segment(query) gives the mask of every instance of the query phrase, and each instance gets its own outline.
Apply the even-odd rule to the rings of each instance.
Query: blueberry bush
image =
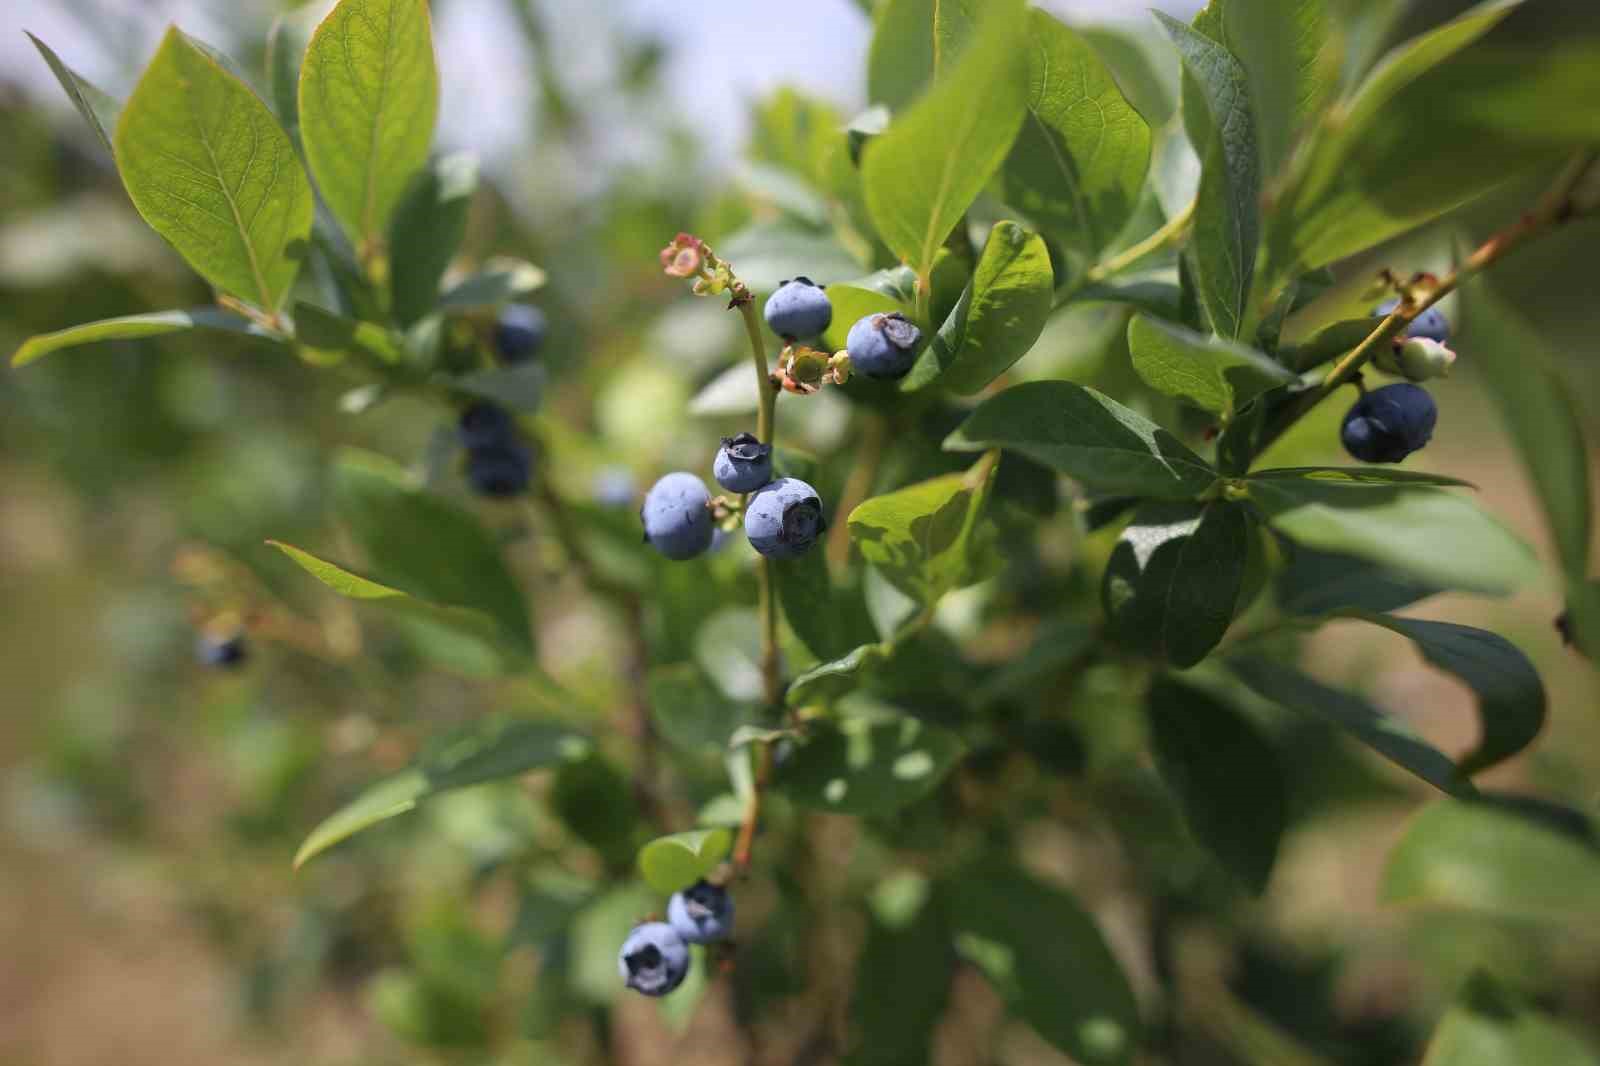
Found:
[[[756,105],[744,177],[534,243],[539,261],[482,253],[504,200],[465,156],[434,153],[439,64],[425,0],[341,0],[319,25],[281,19],[255,73],[173,27],[124,100],[73,73],[69,42],[34,42],[111,162],[135,210],[215,292],[212,303],[85,321],[23,340],[12,366],[93,358],[67,349],[155,336],[268,359],[302,385],[331,523],[289,522],[250,543],[195,548],[179,570],[201,604],[195,657],[228,673],[328,670],[329,704],[378,702],[376,741],[291,782],[299,845],[261,844],[319,907],[380,910],[381,888],[344,903],[350,881],[428,884],[408,917],[382,921],[360,975],[370,1009],[401,1041],[452,1062],[645,1061],[628,1032],[750,1062],[1405,1063],[1464,1066],[1600,1062],[1600,829],[1562,794],[1523,789],[1503,764],[1538,749],[1550,702],[1535,661],[1600,653],[1587,415],[1553,342],[1494,279],[1600,213],[1600,29],[1553,2],[1498,0],[1412,11],[1351,0],[1213,0],[1188,24],[1159,13],[1144,45],[1008,0],[870,2],[869,110],[853,118],[787,89]],[[1395,1006],[1341,1006],[1334,976],[1355,942],[1291,945],[1273,911],[1313,887],[1283,875],[1284,854],[1303,827],[1376,794],[1402,796],[1412,816],[1369,850],[1391,954],[1428,956],[1423,940],[1459,946]],[[1324,627],[1373,627],[1473,696],[1475,740],[1452,746],[1314,661]],[[1464,371],[1485,384],[1554,548],[1548,564],[1429,456],[1458,433],[1451,387]],[[1438,593],[1502,597],[1558,589],[1559,619],[1518,641],[1413,608]],[[360,430],[387,409],[425,430],[390,439]],[[510,893],[514,917],[496,926],[474,917]],[[667,350],[646,368],[617,360],[641,347]],[[660,1017],[626,1028],[641,993]],[[520,985],[511,959],[524,948],[534,973]]]

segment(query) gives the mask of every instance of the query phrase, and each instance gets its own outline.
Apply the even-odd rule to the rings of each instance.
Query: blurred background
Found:
[[[336,444],[362,444],[412,464],[448,415],[404,400],[355,417],[340,412],[340,388],[302,366],[191,342],[101,344],[0,374],[0,1043],[0,1061],[45,1064],[518,1061],[654,1061],[655,1014],[629,1002],[608,1044],[541,1000],[533,963],[515,953],[487,966],[526,908],[493,874],[517,840],[570,845],[520,788],[471,790],[295,876],[288,862],[302,835],[356,786],[407,761],[425,724],[464,720],[507,695],[427,670],[403,639],[358,627],[349,608],[285,573],[261,542],[338,543],[321,501],[326,458]],[[852,0],[710,5],[676,0],[433,0],[441,77],[440,149],[479,153],[487,180],[473,211],[466,256],[521,255],[547,268],[554,412],[585,434],[588,460],[563,471],[573,495],[597,478],[639,487],[676,462],[693,462],[731,422],[689,399],[739,356],[738,322],[659,277],[655,252],[675,231],[693,228],[751,274],[807,273],[838,281],[840,253],[805,194],[774,175],[773,109],[803,98],[842,122],[861,108],[870,17]],[[169,21],[222,48],[260,85],[265,31],[283,7],[264,0],[63,0],[5,11],[0,57],[0,353],[28,336],[90,319],[206,302],[208,291],[136,216],[104,154],[21,31],[33,31],[89,79],[122,97]],[[1297,822],[1268,894],[1251,916],[1273,939],[1234,980],[1240,994],[1337,1063],[1405,1063],[1417,1036],[1412,1011],[1480,961],[1523,976],[1554,1007],[1594,1013],[1600,988],[1565,982],[1577,948],[1447,917],[1403,927],[1375,904],[1380,859],[1419,798],[1413,785],[1368,762],[1330,755],[1296,783]],[[1489,777],[1600,814],[1600,681],[1554,634],[1560,598],[1552,584],[1504,601],[1438,596],[1412,612],[1479,625],[1507,636],[1536,662],[1551,692],[1551,724],[1531,753]],[[1600,437],[1600,379],[1593,371],[1600,305],[1593,297],[1597,224],[1591,219],[1522,254],[1492,278],[1564,355],[1594,442]],[[1361,690],[1452,753],[1473,744],[1472,695],[1379,630],[1332,625],[1314,637],[1305,662],[1321,678]],[[1466,320],[1458,372],[1437,390],[1444,419],[1418,466],[1475,481],[1487,506],[1551,558],[1533,494],[1472,368],[1470,307],[1447,308]],[[544,665],[602,708],[617,697],[610,664],[623,652],[616,620],[586,601],[510,510],[487,511],[540,604]],[[1058,0],[1041,5],[1084,27],[1153,125],[1172,121],[1178,63],[1153,32],[1144,0]],[[1123,312],[1095,306],[1057,317],[1020,373],[1106,383],[1140,402],[1120,339]],[[1530,188],[1512,188],[1339,273],[1354,292],[1386,264],[1402,272],[1446,265],[1455,236],[1484,236],[1530,201]],[[200,628],[265,603],[277,629],[238,671],[205,669],[192,653]],[[786,430],[822,453],[841,441],[850,412],[823,396]],[[1285,459],[1338,462],[1334,410],[1279,444]],[[1132,972],[1149,969],[1118,933],[1117,877],[1104,876],[1097,911]],[[1066,1061],[1032,1037],[1006,1043],[1008,1061]],[[1409,4],[1396,35],[1465,5]],[[1532,2],[1547,27],[1589,5]],[[600,936],[593,949],[603,975],[615,944]],[[582,1033],[541,1028],[541,1009]],[[569,949],[577,959],[590,947],[579,927]],[[1158,5],[1187,18],[1198,2]],[[755,239],[781,223],[784,244]],[[1538,32],[1532,15],[1505,32]]]

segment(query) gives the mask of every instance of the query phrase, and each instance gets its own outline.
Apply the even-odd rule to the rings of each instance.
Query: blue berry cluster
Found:
[[[660,997],[677,988],[688,974],[691,960],[688,945],[698,943],[704,944],[727,939],[732,929],[734,909],[732,900],[724,888],[702,879],[693,885],[674,894],[669,901],[666,921],[648,921],[634,928],[619,949],[618,971],[626,986],[648,996]]]
[[[1410,380],[1364,392],[1344,417],[1340,437],[1347,452],[1359,461],[1375,463],[1398,463],[1429,443],[1438,419],[1437,405],[1429,393],[1414,382],[1445,375],[1455,360],[1455,353],[1445,346],[1450,337],[1450,325],[1444,314],[1435,307],[1426,309],[1410,323],[1402,336],[1396,338],[1392,350],[1381,352],[1373,361],[1378,370],[1406,377]],[[1386,317],[1401,304],[1396,297],[1373,308],[1374,317]]]

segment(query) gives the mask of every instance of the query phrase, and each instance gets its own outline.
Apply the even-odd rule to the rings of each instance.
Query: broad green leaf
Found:
[[[1251,656],[1230,658],[1226,664],[1254,693],[1290,711],[1313,715],[1338,727],[1398,766],[1444,792],[1457,795],[1471,795],[1474,787],[1453,760],[1418,736],[1403,720],[1390,716],[1350,693],[1324,685],[1294,668],[1265,658]]]
[[[582,756],[589,748],[589,741],[554,724],[511,718],[502,718],[464,728],[431,744],[411,767],[375,784],[318,825],[300,846],[293,863],[296,867],[361,830],[415,808],[432,797],[446,791],[506,778]]]
[[[1025,69],[1019,60],[1023,25],[1020,0],[992,0],[970,46],[952,70],[864,150],[862,171],[863,189],[868,212],[887,246],[925,278],[941,245],[1002,163],[1022,121],[1026,99]],[[973,101],[982,98],[983,107],[973,107]]]
[[[858,643],[872,638],[873,630],[858,586],[835,585],[831,580],[824,552],[819,549],[793,559],[775,560],[771,565],[780,604],[791,629],[819,659],[831,659],[845,654]]]
[[[729,853],[733,836],[726,827],[688,831],[657,838],[640,849],[637,862],[640,873],[646,883],[657,892],[668,895],[689,886],[715,869]]]
[[[808,732],[807,740],[776,769],[773,782],[796,803],[832,812],[862,815],[891,813],[929,794],[965,752],[965,745],[954,733],[907,716],[887,720],[853,719],[840,723],[818,722]]]
[[[1392,486],[1421,486],[1475,488],[1471,483],[1453,477],[1426,472],[1368,465],[1359,467],[1281,467],[1264,469],[1250,474],[1253,481],[1301,481],[1341,485]]]
[[[908,923],[896,928],[877,920],[870,921],[857,968],[851,999],[853,1029],[860,1040],[850,1061],[858,1066],[897,1066],[931,1062],[936,1029],[945,1012],[957,959],[942,906],[927,900]]]
[[[1248,496],[1275,529],[1298,544],[1312,549],[1358,557],[1385,567],[1399,575],[1434,586],[1496,595],[1508,593],[1539,576],[1539,567],[1530,548],[1465,496],[1428,485],[1380,484],[1310,478],[1250,478]]]
[[[242,335],[281,343],[284,337],[232,312],[212,307],[198,307],[190,309],[131,315],[88,323],[29,338],[15,352],[11,361],[12,367],[20,367],[59,350],[102,341],[127,340],[193,331],[208,331]]]
[[[1247,75],[1237,59],[1221,44],[1164,14],[1157,13],[1206,103],[1210,140],[1194,145],[1204,161],[1191,242],[1199,284],[1199,296],[1217,334],[1235,338],[1246,332],[1248,305],[1260,237],[1259,204],[1261,176],[1254,115]]]
[[[902,383],[902,390],[912,391],[936,381],[959,394],[970,395],[981,390],[1029,351],[1041,332],[1054,304],[1052,270],[1044,239],[1007,220],[993,226],[974,272],[954,309]]]
[[[1389,855],[1382,879],[1381,894],[1385,902],[1475,911],[1523,920],[1570,923],[1591,929],[1600,918],[1600,851],[1591,828],[1582,833],[1559,827],[1514,806],[1485,800],[1445,800],[1427,807],[1416,816]]]
[[[1489,31],[1519,5],[1520,0],[1487,0],[1455,19],[1406,43],[1384,59],[1350,99],[1340,105],[1338,125],[1323,127],[1308,157],[1274,215],[1269,243],[1273,279],[1323,265],[1370,247],[1456,208],[1525,169],[1531,171],[1554,161],[1568,141],[1560,136],[1543,136],[1524,108],[1514,122],[1491,122],[1484,114],[1487,106],[1472,97],[1533,90],[1543,100],[1570,98],[1575,86],[1543,85],[1540,80],[1568,74],[1556,65],[1517,63],[1518,77],[1508,79],[1509,65],[1498,79],[1475,66],[1445,62]],[[1499,143],[1519,141],[1521,147],[1484,152],[1485,137]]]
[[[345,354],[381,366],[394,366],[405,358],[400,338],[377,323],[348,318],[302,301],[294,306],[294,322],[296,338],[300,344],[317,352],[319,361],[330,362]]]
[[[1480,280],[1470,286],[1468,328],[1459,346],[1485,381],[1486,391],[1498,405],[1539,496],[1563,570],[1570,583],[1587,580],[1593,518],[1591,479],[1575,385],[1564,379],[1540,334]]]
[[[569,760],[559,767],[546,798],[551,812],[571,835],[591,848],[601,857],[608,869],[619,871],[626,868],[639,839],[640,819],[639,807],[630,787],[630,780],[608,759],[592,750],[583,758]]]
[[[973,481],[973,471],[943,476],[863,501],[848,517],[849,535],[864,559],[901,591],[930,608],[947,592],[983,579],[991,574],[997,560],[993,554],[993,528],[983,513],[993,478],[993,465],[983,468],[981,481]]]
[[[1509,994],[1482,972],[1471,977],[1435,1030],[1421,1066],[1598,1066],[1600,1053],[1573,1030]]]
[[[1154,423],[1097,391],[1066,381],[1038,381],[1013,386],[983,402],[944,443],[945,450],[970,451],[1001,447],[1022,453],[1076,479],[1089,490],[1170,498],[1191,498],[1205,491],[1216,479],[1215,471],[1178,439]]]
[[[1463,773],[1471,774],[1490,767],[1527,748],[1542,730],[1546,713],[1546,692],[1535,668],[1522,652],[1505,639],[1493,633],[1463,625],[1349,609],[1341,615],[1363,619],[1412,639],[1429,664],[1455,675],[1473,689],[1477,697],[1481,734],[1479,746],[1460,759]]]
[[[959,878],[951,887],[948,912],[958,931],[979,939],[984,950],[974,959],[1011,1009],[1046,1040],[1084,1066],[1122,1066],[1133,1061],[1140,1037],[1139,1007],[1127,979],[1090,915],[1068,894],[1014,871],[986,864],[975,872]]]
[[[658,730],[668,742],[686,751],[702,753],[724,751],[736,729],[753,722],[753,706],[728,699],[694,664],[680,663],[651,669],[648,679],[650,712]]]
[[[307,160],[325,202],[365,259],[382,247],[392,215],[414,175],[427,162],[438,105],[438,86],[427,0],[342,0],[314,33],[302,64],[298,97],[301,134]]]
[[[307,252],[314,210],[312,191],[291,142],[264,103],[250,89],[176,28],[169,30],[122,111],[114,137],[118,168],[131,199],[145,220],[177,250],[192,267],[217,289],[275,312],[285,297]]]
[[[464,152],[437,158],[419,172],[397,206],[389,231],[392,306],[401,326],[409,326],[434,309],[441,281],[465,234],[468,210],[478,182],[477,158]]]
[[[934,67],[933,13],[937,0],[885,0],[874,17],[874,30],[867,58],[867,87],[869,102],[884,105],[897,112],[908,106],[921,92],[932,78]]]
[[[1061,674],[1079,661],[1095,647],[1099,635],[1096,627],[1072,617],[1061,617],[1047,620],[1039,626],[1027,651],[999,666],[972,697],[975,705],[987,707],[1009,697],[1025,697],[1038,691],[1040,686],[1048,686]]]
[[[1326,614],[1342,608],[1358,608],[1373,611],[1390,611],[1404,607],[1443,590],[1394,573],[1366,560],[1295,546],[1287,565],[1277,578],[1276,599],[1280,609],[1291,615],[1309,616]]]
[[[786,702],[791,706],[798,707],[817,702],[828,702],[863,688],[874,672],[884,664],[894,652],[893,641],[862,643],[843,656],[819,664],[802,673],[791,682],[786,693]]]
[[[1150,162],[1151,134],[1145,119],[1127,102],[1108,68],[1080,35],[1044,11],[1029,11],[1028,33],[1029,91],[1025,119],[1002,172],[1004,198],[1086,263],[1114,242],[1136,206]]]
[[[475,372],[446,379],[445,384],[452,390],[463,395],[491,400],[511,411],[524,413],[536,410],[541,403],[547,380],[547,373],[543,363],[531,362]]]
[[[443,498],[417,488],[393,462],[371,453],[346,450],[336,460],[331,487],[335,510],[367,557],[376,579],[434,603],[480,610],[493,617],[508,640],[521,650],[532,652],[533,635],[525,602],[492,534],[470,513]]]
[[[1236,55],[1248,74],[1259,139],[1264,174],[1275,174],[1282,168],[1296,142],[1296,136],[1316,119],[1336,85],[1338,61],[1330,36],[1327,0],[1228,0],[1222,7],[1225,45]]]
[[[1265,390],[1297,380],[1294,374],[1261,353],[1232,341],[1199,334],[1140,313],[1129,322],[1128,343],[1134,369],[1148,385],[1160,392],[1182,399],[1229,420],[1238,409]]]
[[[538,267],[521,260],[507,258],[490,260],[481,271],[465,278],[453,285],[438,298],[438,307],[443,310],[460,311],[494,308],[529,295],[543,287],[546,281],[546,273]]]
[[[280,123],[296,146],[300,146],[298,102],[298,86],[300,69],[314,26],[307,18],[308,9],[302,9],[277,15],[268,31],[265,52],[265,62],[268,84],[267,97]]]
[[[84,78],[66,64],[42,40],[30,33],[24,31],[47,64],[75,107],[108,151],[114,152],[110,131],[115,129],[121,107],[120,102]]]
[[[1160,678],[1150,687],[1145,704],[1150,726],[1152,751],[1161,777],[1176,794],[1187,823],[1197,840],[1252,893],[1259,895],[1267,885],[1287,820],[1287,788],[1277,753],[1250,721],[1203,691],[1168,678]]]
[[[1202,504],[1173,501],[1151,501],[1139,509],[1119,539],[1103,574],[1102,601],[1112,631],[1120,643],[1185,668],[1195,665],[1217,645],[1230,624],[1242,584],[1249,550],[1250,518],[1244,507],[1221,500]]]

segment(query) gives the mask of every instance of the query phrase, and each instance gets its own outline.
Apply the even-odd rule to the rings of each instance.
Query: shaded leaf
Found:
[[[1536,1063],[1542,1066],[1596,1066],[1600,1059],[1594,1048],[1575,1032],[1548,1015],[1542,1014],[1498,986],[1487,974],[1479,973],[1470,978],[1432,1036],[1421,1066],[1522,1066]]]
[[[966,750],[956,734],[910,717],[895,717],[887,720],[853,719],[838,723],[818,722],[808,733],[806,741],[775,770],[774,783],[797,803],[833,812],[863,815],[889,813],[918,800],[933,790]]]
[[[1102,601],[1113,634],[1120,643],[1186,668],[1199,662],[1218,644],[1231,622],[1249,557],[1250,517],[1241,505],[1219,500],[1202,504],[1171,501],[1153,501],[1141,506],[1119,539],[1103,574]]]
[[[947,475],[866,500],[847,518],[851,540],[864,559],[901,591],[931,608],[945,593],[989,576],[997,562],[992,552],[993,531],[983,514],[994,471],[993,465],[983,468],[981,482],[971,483],[971,472]]]
[[[1076,479],[1087,488],[1108,492],[1175,498],[1199,496],[1217,477],[1208,464],[1163,428],[1095,390],[1065,381],[1039,381],[1013,386],[984,401],[944,443],[945,450],[970,451],[1001,447],[1022,453]]]
[[[75,107],[108,152],[114,152],[110,131],[116,128],[121,103],[70,68],[41,40],[31,33],[24,31],[47,64]]]
[[[895,928],[878,920],[870,921],[858,966],[851,1002],[853,1023],[859,1041],[850,1062],[863,1066],[904,1066],[931,1061],[935,1031],[947,1004],[956,961],[951,932],[941,907],[934,901],[926,901],[907,923]]]
[[[1201,690],[1164,677],[1151,685],[1145,704],[1151,730],[1152,750],[1162,778],[1176,793],[1186,821],[1196,838],[1251,892],[1259,895],[1266,887],[1287,821],[1287,789],[1277,754],[1250,721]]]
[[[1292,615],[1321,615],[1345,608],[1359,608],[1372,611],[1392,611],[1438,593],[1441,589],[1392,572],[1367,560],[1295,546],[1286,567],[1277,579],[1276,596],[1280,609]]]
[[[447,379],[447,385],[451,390],[467,396],[491,400],[511,411],[525,413],[535,411],[541,403],[548,375],[543,363],[531,362],[475,372]]]
[[[831,579],[823,550],[814,550],[797,558],[774,560],[771,565],[780,604],[791,629],[819,659],[831,659],[845,654],[858,643],[873,638],[873,629],[858,586],[835,585]]]
[[[753,707],[727,698],[694,664],[680,663],[651,669],[648,680],[648,686],[651,715],[662,736],[675,746],[690,752],[723,751],[738,728],[753,722]]]
[[[1404,721],[1383,712],[1356,696],[1323,684],[1297,670],[1265,658],[1250,656],[1228,658],[1228,667],[1257,694],[1289,711],[1311,714],[1338,727],[1395,764],[1442,791],[1458,795],[1470,795],[1475,789],[1454,761],[1414,733]]]
[[[538,267],[521,260],[506,258],[497,258],[489,261],[482,270],[459,281],[438,298],[437,305],[440,310],[461,311],[496,308],[503,304],[523,298],[542,288],[546,281],[546,273]]]
[[[174,28],[169,30],[120,115],[114,139],[118,166],[128,193],[142,216],[215,288],[275,311],[289,290],[307,252],[314,211],[311,187],[290,141],[262,100],[207,52]]]
[[[589,749],[588,741],[557,725],[520,719],[504,718],[464,728],[432,743],[410,768],[376,783],[317,826],[300,847],[293,862],[296,867],[338,843],[375,824],[411,810],[432,797],[446,791],[505,778],[581,756]]]
[[[318,362],[329,363],[345,356],[352,356],[378,366],[392,366],[404,360],[403,344],[398,336],[377,323],[349,318],[302,301],[294,306],[294,323],[296,338],[302,345],[315,351]]]
[[[396,207],[389,231],[391,266],[391,302],[396,317],[402,326],[410,326],[432,310],[439,295],[439,285],[465,234],[468,212],[478,181],[477,159],[466,152],[436,158],[419,172]]]

